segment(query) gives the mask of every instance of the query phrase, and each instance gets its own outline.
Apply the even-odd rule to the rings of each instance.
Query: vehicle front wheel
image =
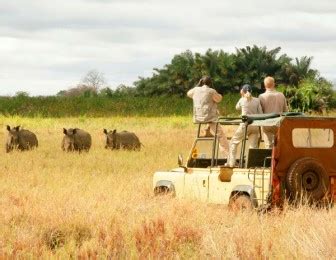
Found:
[[[172,195],[173,195],[173,191],[166,186],[158,186],[160,187],[156,187],[154,190],[154,195],[157,196]]]
[[[229,204],[228,206],[230,210],[235,211],[252,211],[253,209],[253,204],[251,199],[248,195],[244,194],[235,194],[237,195],[233,195],[230,199]]]

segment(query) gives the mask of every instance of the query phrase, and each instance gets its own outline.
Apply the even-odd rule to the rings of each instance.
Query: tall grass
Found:
[[[181,200],[168,197],[154,197],[152,190],[152,176],[154,171],[169,169],[176,166],[177,154],[181,152],[186,156],[192,142],[195,130],[190,117],[160,117],[146,118],[140,117],[86,118],[25,118],[17,117],[0,117],[0,141],[5,139],[6,131],[4,126],[21,124],[35,132],[39,139],[39,148],[29,152],[15,152],[8,154],[1,148],[0,153],[0,258],[55,258],[60,259],[77,258],[81,259],[96,258],[184,258],[305,258],[332,259],[336,254],[336,209],[318,210],[303,207],[296,209],[287,207],[282,211],[276,210],[269,214],[245,213],[235,213],[228,211],[226,206],[209,204],[190,200]],[[112,151],[104,149],[104,141],[103,128],[134,131],[139,137],[144,146],[140,152]],[[85,129],[91,133],[93,140],[92,149],[87,153],[65,153],[61,151],[62,127],[74,126]]]
[[[99,117],[122,116],[184,116],[192,114],[192,100],[187,98],[173,97],[130,97],[124,96],[120,97],[116,96],[111,98],[105,97],[58,97],[54,96],[46,97],[36,97],[18,96],[16,97],[0,97],[0,114],[11,116],[16,115],[28,117],[58,117],[81,116]],[[235,113],[234,107],[237,100],[237,95],[229,94],[224,96],[224,98],[219,107],[222,114],[230,114]]]

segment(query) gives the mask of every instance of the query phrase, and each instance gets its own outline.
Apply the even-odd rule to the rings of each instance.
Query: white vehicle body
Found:
[[[270,182],[271,178],[271,149],[245,149],[248,145],[248,141],[246,137],[242,142],[240,149],[240,158],[237,162],[240,167],[225,167],[226,159],[219,156],[218,141],[216,135],[214,137],[200,136],[201,123],[198,128],[197,136],[190,153],[186,167],[179,161],[180,167],[169,171],[159,171],[154,173],[153,180],[153,188],[155,194],[170,192],[178,198],[195,199],[205,202],[223,204],[228,204],[234,201],[237,197],[242,196],[249,199],[251,207],[258,207],[266,204],[271,188]],[[242,119],[224,119],[218,121],[222,126],[229,125],[238,125],[242,123]],[[273,125],[278,121],[274,121],[274,116],[269,118],[253,122],[252,125]],[[246,128],[251,124],[246,123]]]
[[[239,193],[248,195],[251,199],[254,206],[260,206],[267,202],[267,196],[269,192],[270,168],[258,168],[252,169],[220,167],[215,167],[213,168],[195,168],[189,169],[186,173],[184,168],[178,168],[171,171],[163,172],[157,172],[154,174],[153,183],[154,189],[162,185],[166,185],[178,198],[197,199],[204,202],[223,204],[228,204],[231,197]]]

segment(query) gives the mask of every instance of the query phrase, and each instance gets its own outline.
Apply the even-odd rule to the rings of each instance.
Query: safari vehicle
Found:
[[[260,128],[264,126],[278,126],[278,131],[273,149],[264,149],[260,144],[258,149],[248,149],[248,141],[246,136],[241,143],[240,156],[237,162],[237,167],[225,167],[226,159],[219,152],[217,133],[212,137],[201,135],[202,124],[198,125],[197,135],[185,166],[180,155],[179,158],[179,167],[170,171],[157,171],[153,177],[153,188],[156,195],[169,193],[176,197],[198,199],[205,202],[227,204],[234,208],[256,208],[261,206],[280,205],[286,200],[295,201],[304,197],[313,202],[330,201],[336,199],[336,161],[334,157],[336,153],[335,135],[336,131],[336,118],[318,117],[309,117],[299,113],[288,113],[283,115],[275,114],[253,115],[237,118],[219,118],[217,124],[225,127],[235,125],[244,124],[246,129],[250,126],[256,126]]]

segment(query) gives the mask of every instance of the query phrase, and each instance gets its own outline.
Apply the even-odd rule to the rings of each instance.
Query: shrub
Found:
[[[333,97],[332,84],[323,78],[317,79],[306,79],[300,82],[298,87],[292,86],[286,87],[282,86],[278,88],[283,91],[287,99],[290,111],[310,112],[314,111],[323,112],[333,104],[332,101]]]

